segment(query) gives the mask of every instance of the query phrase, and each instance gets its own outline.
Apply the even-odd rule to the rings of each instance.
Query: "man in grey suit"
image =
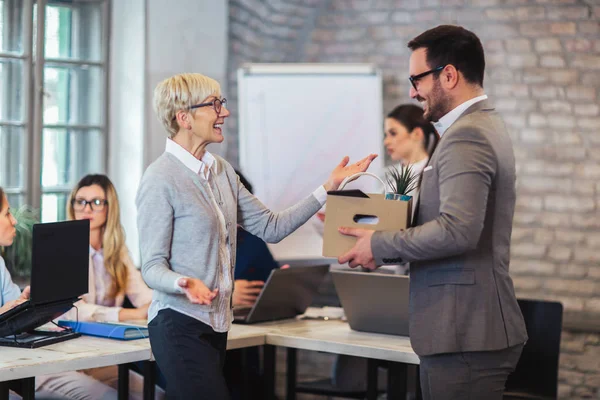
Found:
[[[410,336],[412,345],[421,362],[421,384],[425,399],[501,399],[507,377],[514,370],[528,336],[509,273],[510,240],[515,202],[515,163],[512,145],[502,120],[487,100],[483,87],[485,63],[483,47],[477,36],[464,28],[445,25],[428,30],[409,42],[408,47],[413,51],[410,58],[411,97],[422,103],[425,117],[434,122],[441,136],[438,146],[423,172],[414,227],[401,232],[374,232],[370,230],[341,228],[339,232],[357,237],[357,244],[337,261],[354,267],[361,265],[372,270],[380,265],[410,262]]]

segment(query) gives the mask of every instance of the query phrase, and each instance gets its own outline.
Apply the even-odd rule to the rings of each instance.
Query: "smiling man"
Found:
[[[422,104],[426,118],[435,123],[441,139],[422,175],[419,201],[416,206],[414,227],[400,232],[375,232],[368,230],[341,228],[339,232],[357,237],[357,243],[350,251],[339,258],[339,262],[374,269],[379,265],[410,262],[411,283],[410,292],[410,331],[411,343],[421,362],[421,383],[425,399],[501,399],[508,374],[514,370],[527,337],[524,321],[517,302],[509,272],[510,241],[515,202],[515,162],[512,144],[502,120],[488,101],[483,88],[485,61],[483,47],[475,34],[461,27],[445,25],[427,31],[407,43],[412,52],[410,59],[410,95]]]

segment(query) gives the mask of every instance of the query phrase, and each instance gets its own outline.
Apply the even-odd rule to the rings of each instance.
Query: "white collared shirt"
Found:
[[[484,94],[484,95],[473,98],[463,103],[452,110],[439,119],[439,121],[432,123],[441,137],[450,126],[472,105],[476,103],[487,99],[489,97]]]

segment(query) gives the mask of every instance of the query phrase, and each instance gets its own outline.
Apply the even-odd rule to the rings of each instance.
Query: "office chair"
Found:
[[[563,308],[561,303],[548,301],[519,299],[518,302],[524,318],[529,339],[525,345],[520,359],[515,370],[508,378],[504,396],[504,400],[531,399],[557,399],[557,394],[560,346],[562,327],[562,318]]]

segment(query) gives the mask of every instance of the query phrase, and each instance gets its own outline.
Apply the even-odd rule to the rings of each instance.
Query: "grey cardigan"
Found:
[[[178,292],[174,284],[178,277],[191,277],[200,279],[210,288],[214,288],[217,282],[219,263],[219,219],[209,196],[209,182],[202,179],[173,155],[165,152],[147,168],[142,178],[136,198],[138,227],[142,262],[142,275],[149,287],[154,289],[153,300],[192,315],[199,311],[214,311],[214,304],[209,306],[190,303],[184,295]],[[236,257],[236,231],[238,223],[251,233],[268,242],[278,242],[297,229],[322,207],[313,194],[286,210],[276,213],[269,210],[243,186],[231,165],[215,154],[216,168],[211,171],[213,181],[217,187],[213,192],[217,203],[224,215],[230,243],[231,265],[221,267],[230,269],[233,277]]]

